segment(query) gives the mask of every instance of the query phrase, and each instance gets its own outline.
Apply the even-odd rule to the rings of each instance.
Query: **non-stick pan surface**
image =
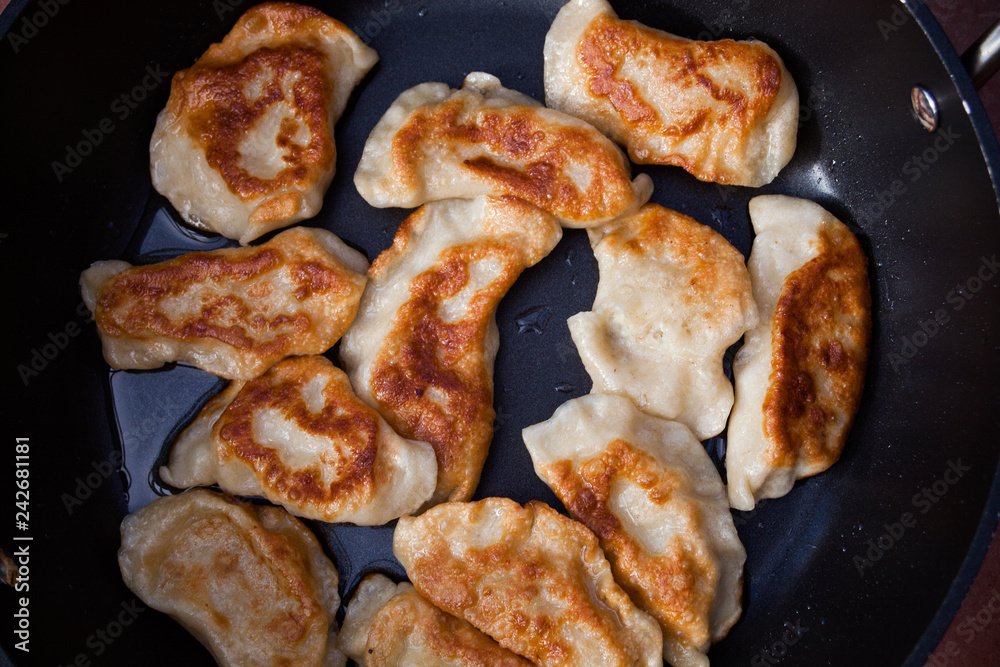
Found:
[[[778,50],[797,81],[803,105],[796,156],[774,182],[760,190],[704,184],[675,168],[640,167],[656,181],[653,199],[717,229],[748,255],[752,239],[746,202],[757,193],[781,193],[815,199],[853,227],[868,252],[875,309],[872,355],[863,405],[841,461],[827,472],[797,485],[787,496],[734,516],[748,553],[743,618],[710,654],[713,664],[920,664],[945,628],[996,520],[1000,359],[1000,215],[988,167],[1000,165],[995,141],[967,79],[954,82],[958,61],[921,7],[915,17],[896,0],[848,2],[615,0],[619,15],[690,37],[760,38]],[[214,377],[182,365],[149,372],[109,372],[81,302],[77,276],[93,261],[117,257],[139,264],[227,242],[191,232],[149,184],[148,139],[169,92],[169,77],[222,37],[249,3],[232,0],[142,3],[55,0],[2,16],[9,28],[0,47],[0,263],[3,273],[3,480],[7,510],[0,510],[0,545],[9,554],[25,551],[27,590],[0,593],[0,644],[18,665],[212,664],[207,652],[172,620],[143,606],[122,583],[116,561],[119,521],[159,493],[155,469],[174,433],[220,384]],[[508,0],[491,2],[382,0],[317,4],[368,40],[382,60],[359,88],[337,128],[338,174],[313,225],[328,228],[373,257],[388,246],[406,210],[374,210],[356,194],[351,179],[368,132],[400,91],[423,81],[444,81],[456,88],[470,70],[493,72],[506,85],[543,100],[542,49],[545,32],[563,0]],[[549,257],[520,278],[497,312],[502,342],[496,364],[496,435],[477,495],[558,501],[533,474],[519,431],[550,416],[559,404],[591,387],[568,335],[566,317],[590,307],[596,286],[597,267],[583,232],[570,231]],[[390,552],[392,525],[378,529],[312,524],[342,575],[341,593],[348,596],[364,572],[402,573]],[[933,90],[941,107],[941,128],[930,135],[911,116],[908,93],[915,83]],[[31,516],[15,517],[15,438],[27,438]],[[14,647],[20,597],[28,598],[29,653]],[[716,438],[708,449],[720,462],[725,442]]]

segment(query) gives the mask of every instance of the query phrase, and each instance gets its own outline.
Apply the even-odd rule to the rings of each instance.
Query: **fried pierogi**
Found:
[[[219,480],[219,471],[215,442],[212,437],[212,429],[224,411],[235,400],[246,383],[241,381],[232,381],[221,391],[206,402],[196,416],[181,432],[171,446],[168,465],[160,467],[159,473],[161,480],[178,489],[217,484]],[[244,483],[225,490],[236,495],[261,495],[261,489],[255,483],[251,475],[246,475],[240,480]]]
[[[337,648],[335,615],[339,606],[338,573],[313,535],[296,519],[280,508],[247,504],[205,489],[195,489],[176,496],[161,497],[124,519],[121,528],[121,547],[117,556],[125,584],[146,604],[173,617],[207,647],[219,665],[230,667],[271,667],[275,665],[343,666],[347,661]]]
[[[502,647],[494,640],[467,622],[437,608],[422,596],[407,582],[396,584],[382,574],[371,574],[361,581],[348,605],[339,639],[340,650],[362,667],[385,667],[403,665],[410,667],[480,667],[485,666],[530,667],[531,663]]]
[[[191,68],[176,73],[166,108],[159,114],[150,145],[151,173],[154,187],[166,197],[189,224],[247,243],[265,233],[317,214],[334,172],[336,155],[333,129],[353,89],[377,61],[377,54],[341,23],[312,8],[285,2],[268,2],[248,10],[221,43],[212,45]]]
[[[150,369],[175,361],[185,362],[228,379],[253,379],[286,355],[322,353],[336,343],[355,317],[366,279],[367,260],[327,230],[298,228],[286,230],[261,246],[190,253],[156,264],[134,267],[123,261],[98,262],[81,274],[83,299],[95,317],[106,361],[116,369]]]
[[[546,104],[587,121],[627,148],[632,160],[640,164],[678,165],[702,180],[734,185],[761,186],[771,181],[791,158],[795,150],[799,111],[797,86],[778,55],[761,41],[692,41],[630,21],[619,20],[607,0],[570,0],[559,12],[546,37],[544,49]]]
[[[398,436],[374,410],[355,396],[346,375],[323,356],[286,358],[260,377],[241,386],[236,382],[209,402],[175,443],[168,466],[160,469],[161,479],[175,487],[217,483],[223,490],[240,495],[262,495],[296,515],[328,522],[349,522],[361,525],[379,525],[417,510],[433,493],[438,475],[434,451],[427,443],[408,440]],[[205,425],[213,420],[210,431]]]
[[[726,464],[730,502],[735,509],[750,510],[758,499],[780,497],[790,490],[796,480],[822,472],[839,459],[861,399],[868,359],[871,330],[871,298],[865,253],[849,228],[824,209],[811,201],[784,196],[756,196],[748,206],[756,235],[748,265],[761,318],[757,327],[748,332],[734,363],[736,399],[729,425]]]
[[[611,220],[644,204],[652,193],[652,181],[644,173],[631,180],[629,163],[617,147],[593,127],[573,117],[541,106],[538,102],[518,92],[504,88],[496,77],[478,71],[467,76],[461,89],[455,91],[443,83],[424,83],[402,93],[371,132],[354,178],[358,190],[364,199],[376,207],[413,207],[430,201],[486,195],[511,195],[529,201],[554,215],[566,227],[584,227]]]
[[[626,397],[592,394],[564,402],[550,420],[524,429],[523,436],[538,475],[551,487],[572,515],[596,533],[616,579],[637,605],[658,620],[663,633],[663,657],[674,667],[708,667],[709,661],[705,654],[711,643],[724,637],[740,615],[743,565],[746,553],[736,533],[724,487],[717,470],[699,441],[685,425],[641,413]]]
[[[654,619],[636,607],[614,580],[608,563],[592,531],[536,500],[523,507],[507,498],[489,498],[473,503],[450,502],[431,509],[419,517],[402,517],[397,525],[392,549],[418,591],[442,610],[465,619],[509,649],[540,665],[577,665],[585,667],[604,665],[662,665],[662,635]]]
[[[480,197],[473,200],[452,200],[427,204],[403,221],[391,246],[373,262],[358,317],[341,342],[340,353],[357,395],[377,409],[402,436],[431,443],[437,453],[438,481],[432,502],[470,499],[476,487],[493,433],[493,366],[499,341],[494,309],[522,270],[540,261],[561,239],[561,229],[555,219],[536,207],[512,197]]]
[[[588,230],[599,267],[600,277],[593,310],[569,317],[569,329],[597,393],[611,393],[629,397],[645,412],[684,423],[702,440],[718,434],[724,429],[733,401],[733,389],[723,370],[723,353],[757,322],[757,311],[743,257],[724,237],[689,217],[655,204],[647,204],[638,212],[606,227]]]

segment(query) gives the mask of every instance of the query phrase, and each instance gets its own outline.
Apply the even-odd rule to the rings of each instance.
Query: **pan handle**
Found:
[[[1000,21],[998,21],[970,46],[961,57],[963,63],[977,89],[981,88],[1000,68]]]
[[[983,87],[1000,69],[1000,21],[998,21],[972,44],[960,58],[977,90]],[[927,131],[932,132],[936,131],[939,119],[937,103],[932,93],[924,87],[918,85],[911,88],[911,104],[914,116]]]

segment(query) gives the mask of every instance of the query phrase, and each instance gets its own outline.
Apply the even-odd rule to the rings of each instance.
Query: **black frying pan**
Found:
[[[643,167],[657,183],[653,199],[714,226],[747,255],[752,237],[745,206],[753,194],[784,193],[817,200],[856,230],[870,258],[875,311],[872,356],[863,405],[840,463],[736,520],[748,553],[743,618],[711,653],[713,664],[922,664],[956,611],[996,525],[1000,358],[1000,276],[988,265],[1000,250],[1000,217],[995,190],[1000,154],[979,101],[957,57],[926,9],[889,0],[815,3],[701,0],[615,1],[620,15],[683,35],[764,39],[781,54],[798,83],[804,109],[795,158],[772,184],[759,190],[702,184],[679,169]],[[211,42],[219,40],[249,3],[233,0],[174,3],[46,0],[8,8],[0,22],[0,138],[3,192],[0,226],[4,294],[2,498],[0,544],[7,553],[29,546],[28,591],[0,593],[0,644],[18,665],[211,664],[207,652],[172,620],[139,604],[121,582],[116,560],[120,519],[159,492],[154,471],[175,431],[220,384],[214,377],[180,366],[142,373],[109,372],[80,304],[77,277],[94,260],[119,257],[138,264],[225,243],[187,230],[149,183],[147,145],[156,114],[166,103],[170,73],[190,65]],[[373,210],[358,197],[350,180],[368,132],[399,92],[422,81],[437,80],[457,86],[469,70],[492,71],[506,84],[542,100],[542,48],[545,32],[563,0],[510,0],[491,2],[380,0],[316,4],[367,38],[382,60],[356,93],[337,129],[338,173],[319,216],[308,224],[329,228],[373,257],[388,246],[405,210]],[[501,344],[496,366],[496,435],[477,495],[558,501],[533,474],[519,435],[523,427],[548,418],[561,402],[589,391],[589,381],[571,345],[565,319],[591,305],[598,273],[584,233],[570,231],[549,258],[524,274],[498,309]],[[376,529],[312,524],[341,572],[343,596],[371,569],[401,574],[390,550],[392,526]],[[14,525],[14,449],[17,437],[29,438],[30,520],[26,531]],[[941,127],[931,135],[913,119],[909,92],[916,83],[934,93]],[[29,654],[16,649],[12,615],[23,596],[29,597]],[[718,438],[707,445],[718,462],[725,444]]]

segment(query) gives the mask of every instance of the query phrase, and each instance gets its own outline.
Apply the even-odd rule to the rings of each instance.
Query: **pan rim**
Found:
[[[923,667],[937,647],[957,615],[983,564],[1000,521],[1000,460],[993,480],[975,535],[947,593],[931,621],[905,661],[902,667]],[[931,44],[945,68],[961,100],[976,134],[977,142],[981,150],[999,209],[1000,205],[1000,144],[976,89],[955,48],[939,23],[925,3],[920,0],[902,0],[905,7],[914,17],[918,25]]]

